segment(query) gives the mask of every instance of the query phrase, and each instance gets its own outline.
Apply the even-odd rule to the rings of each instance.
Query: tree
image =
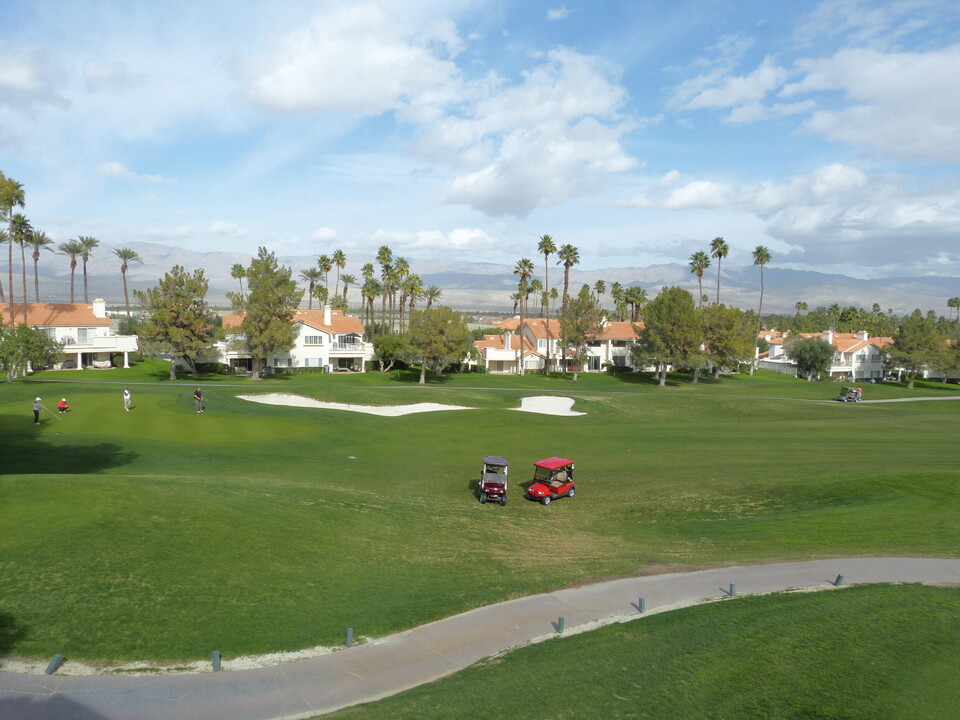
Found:
[[[580,262],[579,253],[578,249],[574,246],[570,244],[563,244],[557,252],[558,258],[558,264],[562,264],[564,268],[564,283],[563,288],[561,313],[565,312],[569,297],[569,274],[572,267]]]
[[[442,297],[442,291],[437,285],[430,285],[425,289],[424,296],[427,301],[426,309],[428,310],[432,308],[433,304]]]
[[[960,324],[960,297],[955,297],[948,299],[948,308],[956,309],[956,316],[955,324]]]
[[[947,342],[947,338],[939,329],[934,319],[922,315],[918,308],[913,313],[902,318],[899,328],[893,336],[893,345],[887,349],[887,354],[894,365],[904,368],[908,373],[908,387],[913,388],[916,375],[925,369],[935,366],[942,356],[943,349]]]
[[[176,265],[155,286],[145,291],[134,290],[134,295],[141,305],[144,317],[139,332],[141,340],[154,351],[171,354],[170,379],[175,381],[177,360],[183,360],[196,373],[196,359],[213,343],[214,333],[210,309],[206,301],[208,282],[201,268],[188,274],[182,266]]]
[[[26,322],[27,284],[26,275],[25,252],[25,247],[27,243],[27,239],[33,230],[32,226],[28,219],[23,214],[17,213],[13,215],[11,226],[13,230],[13,239],[19,245],[21,252],[22,288],[23,316],[23,321]],[[12,302],[14,296],[12,285],[9,289]]]
[[[521,258],[516,264],[513,273],[518,276],[518,297],[520,316],[520,322],[518,329],[521,335],[520,346],[518,354],[518,366],[517,371],[519,375],[524,375],[524,367],[523,365],[524,357],[522,337],[522,330],[526,313],[527,301],[529,289],[529,281],[533,273],[533,264],[531,260],[527,258]]]
[[[343,274],[341,278],[343,285],[342,298],[346,304],[348,294],[348,290],[350,286],[355,285],[357,281],[355,276],[351,274]]]
[[[125,304],[127,317],[130,317],[130,309],[126,276],[129,263],[134,262],[142,262],[142,260],[135,251],[129,248],[120,247],[122,248],[114,248],[113,252],[121,261],[121,271],[124,290]]]
[[[318,270],[323,274],[323,283],[324,287],[328,287],[328,275],[333,266],[332,258],[324,254],[319,256],[317,263]]]
[[[723,304],[711,304],[700,308],[703,323],[704,337],[704,349],[706,356],[713,364],[716,373],[723,367],[736,368],[740,363],[749,361],[753,354],[755,346],[752,320],[748,314],[735,307],[729,307]]]
[[[58,247],[61,253],[67,255],[70,260],[71,279],[70,290],[70,303],[74,305],[75,299],[75,270],[77,266],[77,259],[83,254],[83,248],[77,240],[71,240],[61,243]]]
[[[630,286],[624,292],[624,297],[626,304],[630,306],[630,318],[631,322],[640,322],[643,316],[643,311],[648,299],[646,290],[639,286]]]
[[[32,257],[34,262],[35,280],[35,302],[40,303],[38,264],[41,255],[41,250],[46,249],[47,251],[54,252],[50,246],[54,244],[53,240],[49,238],[44,231],[33,230],[27,238],[27,243],[33,248]]]
[[[369,308],[369,330],[371,337],[375,332],[375,312],[374,301],[381,291],[381,285],[379,281],[371,277],[366,279],[361,288],[361,294],[364,300],[364,316]]]
[[[769,249],[759,244],[752,253],[754,265],[760,267],[760,286],[761,290],[758,311],[756,334],[755,337],[759,337],[760,332],[762,328],[762,307],[764,291],[764,266],[770,261],[771,257]],[[752,374],[756,366],[757,361],[757,357],[755,352],[750,373]]]
[[[640,352],[653,359],[660,365],[660,386],[665,386],[667,366],[687,367],[694,356],[700,357],[704,337],[701,317],[697,312],[692,295],[680,287],[664,287],[654,300],[647,304],[644,314],[645,327],[636,329],[641,338],[639,345]]]
[[[341,272],[346,267],[346,258],[345,254],[342,250],[338,249],[332,253],[332,262],[337,271],[334,295],[339,295],[339,291]]]
[[[568,351],[575,363],[573,380],[577,382],[579,373],[589,357],[589,342],[595,339],[601,332],[602,311],[596,299],[591,293],[588,285],[583,285],[576,298],[570,300],[560,320],[561,332],[560,343],[566,357]]]
[[[28,367],[37,368],[54,363],[62,350],[62,344],[50,338],[41,330],[28,327],[25,323],[15,327],[4,327],[0,317],[0,371],[5,372],[8,382],[20,375],[26,375]]]
[[[82,260],[83,266],[84,290],[84,302],[89,303],[88,291],[87,264],[91,253],[99,244],[99,240],[91,236],[79,236],[78,241],[81,247],[81,251],[80,255]]]
[[[373,342],[374,352],[379,361],[381,373],[389,372],[397,362],[405,361],[409,357],[411,352],[407,336],[402,333],[395,333],[386,336],[375,338]]]
[[[720,304],[720,271],[722,259],[728,255],[729,251],[729,247],[722,237],[716,237],[711,242],[711,256],[717,260],[717,288],[716,303]]]
[[[697,276],[699,291],[698,296],[700,299],[700,307],[703,303],[702,278],[706,269],[711,265],[710,260],[705,251],[697,251],[691,255],[689,265],[691,272]]]
[[[244,314],[241,329],[246,338],[246,343],[254,361],[252,379],[259,379],[270,354],[287,351],[294,345],[296,333],[293,321],[294,314],[302,299],[303,291],[298,289],[292,277],[292,269],[279,265],[274,253],[260,246],[257,257],[253,259],[247,270],[248,297],[242,308]]]
[[[385,245],[379,248],[376,256],[376,260],[381,269],[381,277],[380,281],[381,285],[382,302],[381,309],[381,334],[386,334],[387,330],[386,315],[386,308],[387,296],[389,288],[389,279],[393,258],[391,249]]]
[[[308,283],[308,288],[307,292],[308,296],[308,309],[312,309],[312,302],[317,284],[321,278],[322,275],[321,270],[315,267],[311,267],[301,271],[300,275],[300,279]]]
[[[462,360],[468,353],[468,340],[470,336],[466,317],[446,306],[441,306],[428,310],[414,312],[410,319],[409,342],[410,350],[414,357],[421,357],[421,371],[419,384],[425,384],[426,368],[428,364],[432,367],[435,375],[439,376],[447,365]]]
[[[418,274],[414,273],[406,278],[404,290],[408,299],[409,309],[411,313],[415,311],[417,302],[424,297],[425,289],[423,282]]]
[[[241,263],[234,263],[231,269],[231,277],[238,280],[240,285],[240,293],[239,297],[242,304],[244,300],[244,295],[243,280],[246,276],[246,269]]]
[[[595,298],[599,305],[601,302],[601,298],[606,292],[607,287],[605,280],[600,279],[595,282],[593,289]]]
[[[625,298],[625,292],[621,282],[615,281],[611,287],[611,296],[613,300],[616,319],[620,322],[623,322],[626,316],[626,308],[627,304]]]
[[[544,279],[544,296],[541,301],[543,318],[549,318],[549,297],[550,289],[548,267],[549,269],[549,256],[558,251],[551,235],[545,234],[539,238],[538,245],[538,252],[543,255],[545,272]],[[550,369],[550,359],[551,355],[550,350],[552,335],[551,325],[548,320],[546,324],[547,334],[547,349],[546,358],[544,368],[544,373],[549,373]]]
[[[14,300],[13,285],[13,245],[15,241],[14,220],[14,207],[25,207],[25,194],[22,184],[0,172],[0,220],[5,220],[9,223],[7,232],[8,248],[8,287],[11,319],[13,316],[13,304]]]
[[[823,377],[828,376],[836,354],[836,350],[833,345],[821,338],[806,338],[798,340],[787,346],[785,350],[787,357],[794,361],[797,366],[798,372],[809,381],[816,377]]]
[[[797,316],[799,316],[801,312],[806,312],[808,308],[808,304],[803,301],[799,301],[795,303],[795,307]]]

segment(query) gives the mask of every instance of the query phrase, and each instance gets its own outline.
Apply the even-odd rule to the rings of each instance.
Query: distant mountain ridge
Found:
[[[898,314],[932,309],[939,315],[948,315],[947,298],[960,296],[960,278],[927,276],[864,280],[841,275],[766,266],[764,273],[763,313],[793,313],[797,302],[806,302],[809,308],[833,305],[869,308],[875,303]],[[436,285],[443,291],[441,302],[463,310],[511,312],[517,281],[512,265],[408,258],[412,271],[419,274],[425,286]],[[136,242],[124,245],[136,251],[144,262],[131,264],[126,275],[133,303],[132,290],[152,287],[163,274],[178,264],[190,271],[203,268],[210,284],[208,299],[213,305],[226,306],[226,292],[239,290],[239,283],[230,274],[234,264],[248,265],[253,255],[242,252],[206,252],[153,243]],[[608,292],[613,282],[644,287],[651,299],[663,286],[681,286],[697,297],[698,280],[683,264],[663,264],[651,266],[586,270],[572,269],[570,275],[571,293],[578,292],[581,285],[605,281],[608,293],[602,298],[605,307],[613,306]],[[119,260],[112,254],[112,248],[103,245],[94,251],[87,266],[90,298],[103,297],[112,305],[122,305],[124,299]],[[721,270],[720,301],[746,309],[757,308],[761,289],[758,267],[723,265]],[[68,302],[70,297],[70,274],[67,258],[44,254],[39,264],[41,299],[46,302]],[[317,255],[278,255],[279,262],[294,269],[294,276],[316,263]],[[352,254],[344,271],[361,280],[360,268],[367,262],[376,263],[373,254]],[[716,273],[708,272],[703,279],[703,292],[711,302],[716,298]],[[82,264],[76,267],[74,299],[83,301]],[[550,284],[562,288],[563,274],[561,266],[551,265]],[[360,310],[359,286],[352,286],[348,295],[352,309]],[[27,277],[29,300],[34,300],[32,260],[28,257]],[[19,258],[14,264],[14,290],[19,300],[21,292]],[[5,263],[0,264],[0,277],[7,292],[7,268]],[[336,270],[329,275],[331,285],[335,282]],[[535,264],[535,272],[542,275],[542,266]]]

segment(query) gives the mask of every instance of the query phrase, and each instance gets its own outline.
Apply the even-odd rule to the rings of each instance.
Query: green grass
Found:
[[[479,664],[456,675],[373,704],[347,709],[325,717],[345,719],[463,718],[560,719],[569,718],[748,719],[938,720],[955,716],[960,703],[957,669],[960,665],[960,590],[917,586],[862,586],[831,592],[783,594],[726,601],[658,615],[528,647]]]
[[[671,376],[671,387],[659,388],[649,376],[526,376],[454,375],[418,388],[415,373],[202,379],[208,412],[194,413],[191,378],[169,383],[162,363],[146,362],[127,370],[51,372],[0,387],[0,431],[4,440],[0,486],[0,654],[44,658],[55,652],[90,661],[145,660],[175,662],[207,656],[216,648],[226,657],[341,643],[346,626],[363,636],[378,636],[499,600],[671,564],[687,566],[845,555],[950,555],[960,552],[960,480],[955,445],[960,427],[960,401],[853,405],[831,402],[837,387],[771,375],[729,376],[695,385]],[[330,401],[376,404],[439,402],[478,408],[389,418],[328,410],[268,406],[238,400],[237,393],[291,391]],[[577,460],[578,495],[545,508],[521,498],[534,460],[556,454]],[[508,506],[481,506],[474,497],[482,454],[504,454],[512,464]],[[526,396],[547,393],[574,397],[582,417],[551,417],[510,411]],[[867,399],[959,394],[960,388],[929,383],[910,391],[901,386],[868,386]],[[61,421],[46,413],[41,427],[32,425],[31,401],[39,393],[50,409],[65,394],[73,410]],[[133,412],[122,411],[122,387],[133,390]]]

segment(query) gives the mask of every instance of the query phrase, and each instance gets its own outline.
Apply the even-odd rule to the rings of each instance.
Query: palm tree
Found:
[[[91,236],[79,236],[78,241],[82,248],[81,255],[83,266],[84,288],[84,302],[89,304],[88,291],[87,265],[91,251],[99,245],[99,241],[95,238]]]
[[[121,248],[113,248],[113,252],[121,261],[121,272],[122,276],[127,317],[131,317],[128,295],[127,280],[126,275],[129,263],[134,262],[142,262],[140,256],[133,250],[129,248]]]
[[[342,296],[345,302],[347,300],[347,296],[349,285],[356,285],[356,279],[354,275],[350,274],[344,274],[340,277],[343,283],[343,287]]]
[[[364,311],[366,315],[367,307],[369,311],[369,322],[370,334],[373,335],[375,328],[375,307],[374,302],[376,297],[381,294],[382,290],[381,283],[373,277],[366,279],[361,289],[361,293],[366,302]]]
[[[415,309],[416,302],[424,296],[425,288],[422,280],[418,274],[414,273],[407,277],[405,281],[405,292],[407,296],[411,316]]]
[[[77,258],[81,256],[83,252],[83,248],[77,240],[71,240],[61,243],[58,247],[61,253],[67,255],[70,259],[71,278],[70,293],[70,301],[73,305],[75,301],[75,271],[77,264]]]
[[[795,305],[796,313],[798,317],[801,312],[805,312],[808,308],[808,304],[803,301],[798,301]]]
[[[565,244],[560,247],[557,253],[559,259],[557,264],[563,264],[564,270],[564,281],[562,299],[562,307],[561,312],[565,317],[569,296],[569,274],[572,267],[580,262],[578,249],[574,246],[569,244]]]
[[[15,241],[20,247],[21,252],[22,286],[23,319],[26,324],[27,283],[26,278],[25,249],[26,241],[33,229],[28,219],[23,214],[17,213],[12,218],[13,237]],[[11,301],[12,303],[14,293],[11,285],[10,289]]]
[[[386,334],[386,307],[388,288],[388,280],[393,260],[392,251],[388,246],[384,245],[379,248],[376,256],[376,260],[381,269],[381,292],[382,296],[381,317],[381,334]]]
[[[333,266],[332,259],[326,255],[320,255],[317,261],[317,266],[324,277],[323,285],[328,288],[328,275]]]
[[[626,315],[625,311],[626,305],[623,286],[620,282],[616,281],[611,285],[611,294],[614,304],[616,317],[618,321],[622,322]]]
[[[529,281],[533,273],[534,269],[532,261],[527,258],[523,258],[517,262],[513,273],[519,277],[518,286],[518,290],[520,313],[520,322],[518,326],[518,333],[520,349],[518,356],[518,375],[524,375],[523,360],[523,352],[522,329],[524,325],[524,317],[526,314],[527,300],[529,292]]]
[[[315,267],[311,267],[301,271],[300,275],[300,279],[308,283],[308,309],[312,309],[312,302],[317,284],[321,278],[321,270]]]
[[[703,301],[702,278],[706,269],[710,266],[710,259],[704,251],[697,251],[691,255],[689,265],[691,272],[698,277],[700,304],[702,308]]]
[[[599,305],[601,301],[601,296],[606,293],[606,282],[601,279],[595,282],[593,289],[595,299]]]
[[[424,292],[424,296],[427,300],[427,304],[426,308],[427,310],[431,309],[433,303],[441,298],[442,294],[442,290],[436,285],[429,285]]]
[[[719,298],[720,296],[720,271],[722,259],[728,255],[729,251],[729,247],[722,237],[716,237],[711,242],[711,256],[717,259],[718,264],[717,275],[717,293],[716,304],[720,304]]]
[[[8,288],[9,294],[11,322],[13,321],[13,246],[15,234],[14,229],[14,217],[13,208],[25,206],[25,194],[22,184],[0,172],[0,217],[5,216],[9,223],[8,234]],[[2,293],[0,293],[0,299],[2,299]]]
[[[960,297],[949,298],[947,303],[948,308],[957,308],[957,319],[954,324],[960,323]]]
[[[557,251],[555,244],[551,236],[546,233],[540,237],[538,244],[538,252],[544,256],[545,271],[544,282],[544,292],[546,303],[542,303],[543,314],[547,321],[547,359],[544,370],[545,372],[549,372],[550,349],[552,337],[552,332],[550,327],[548,311],[550,286],[549,282],[548,265],[549,256]]]
[[[243,280],[246,276],[246,269],[241,263],[235,263],[231,269],[231,277],[238,280],[240,285],[240,297],[241,305],[244,301],[244,295]]]
[[[48,237],[44,231],[33,230],[27,238],[27,242],[33,249],[32,258],[33,256],[35,275],[35,302],[40,303],[38,272],[38,264],[41,254],[41,249],[45,249],[52,252],[53,240]]]
[[[626,289],[624,295],[626,303],[631,307],[630,317],[632,322],[640,322],[642,317],[643,308],[647,301],[647,293],[645,289],[639,286],[631,286]]]
[[[339,295],[339,287],[341,271],[346,266],[346,256],[342,250],[338,249],[333,252],[332,257],[332,262],[337,270],[335,289],[334,296]]]
[[[406,281],[410,274],[410,267],[408,261],[404,258],[398,257],[394,263],[393,288],[394,295],[391,300],[391,313],[392,317],[394,308],[399,309],[399,327],[402,332],[404,321],[404,309],[407,299]],[[399,293],[399,302],[397,299],[397,293]]]
[[[764,291],[764,266],[770,261],[771,257],[769,249],[759,244],[752,253],[753,259],[753,264],[760,267],[760,279],[761,289],[758,310],[757,330],[754,341],[758,338],[762,327],[762,306]],[[753,363],[751,367],[751,374],[757,363],[758,357],[755,351]]]

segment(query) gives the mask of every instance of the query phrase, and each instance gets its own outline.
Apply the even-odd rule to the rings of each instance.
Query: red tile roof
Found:
[[[364,333],[362,321],[354,316],[345,316],[343,312],[338,310],[331,310],[331,325],[324,325],[324,309],[299,309],[294,312],[293,323],[300,323],[324,332],[335,333]],[[243,320],[244,315],[222,315],[222,324],[224,329],[238,328]]]
[[[92,304],[50,303],[26,303],[27,325],[34,327],[68,327],[72,326],[87,327],[95,326],[100,327],[109,327],[113,324],[109,318],[100,318],[94,315]],[[8,303],[0,304],[1,325],[10,325],[9,312],[10,308]],[[15,306],[15,323],[20,324],[23,320],[24,304],[18,302]]]

